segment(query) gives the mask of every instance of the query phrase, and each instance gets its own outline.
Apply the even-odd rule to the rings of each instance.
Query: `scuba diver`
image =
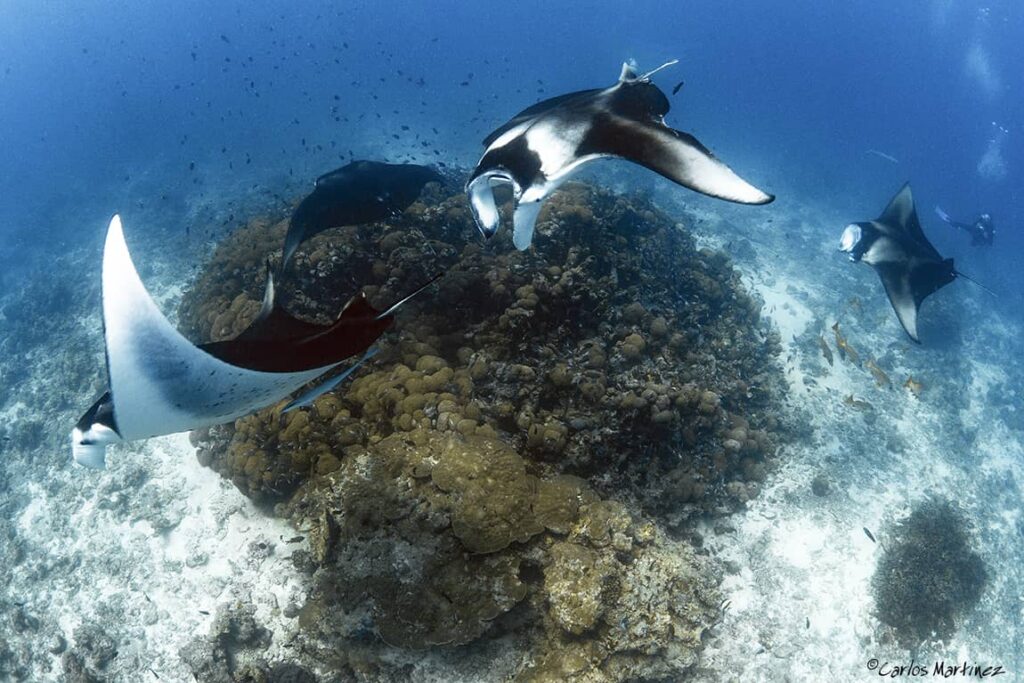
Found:
[[[952,226],[966,232],[971,236],[971,246],[992,246],[994,241],[995,230],[993,221],[991,215],[987,212],[982,214],[975,220],[973,224],[969,224],[953,221],[947,213],[943,211],[940,207],[936,206],[935,209],[936,213],[943,221]]]

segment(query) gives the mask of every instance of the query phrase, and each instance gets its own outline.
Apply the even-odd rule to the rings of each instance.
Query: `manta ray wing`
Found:
[[[913,199],[910,183],[906,183],[888,204],[876,222],[882,225],[879,228],[895,238],[898,234],[904,240],[917,246],[916,250],[924,256],[940,261],[942,257],[925,235],[921,226]]]
[[[415,201],[428,182],[443,182],[442,176],[433,168],[412,164],[389,164],[375,161],[357,160],[317,178],[314,190],[301,201],[292,214],[282,253],[282,270],[288,264],[301,243],[322,232],[334,227],[362,224],[386,219],[405,210]]]
[[[335,322],[329,325],[317,325],[298,320],[279,307],[255,331],[247,330],[250,334],[230,340],[205,344],[199,347],[205,352],[232,365],[251,370],[275,373],[290,373],[332,367],[343,360],[368,349],[395,322],[392,315],[383,316],[366,301],[363,294],[352,299]]]
[[[717,198],[742,204],[768,204],[774,197],[751,185],[718,159],[693,136],[660,123],[632,119],[609,113],[595,115],[590,129],[577,153],[581,155],[613,155],[641,165],[684,187]]]
[[[120,218],[116,215],[110,223],[105,244],[102,279],[103,307],[109,384],[118,433],[123,440],[141,439],[189,430],[226,422],[272,404],[321,375],[335,365],[288,373],[259,372],[227,363],[188,342],[161,313],[139,277],[125,242]]]
[[[567,105],[575,101],[590,100],[604,89],[589,89],[557,96],[538,102],[526,108],[514,116],[507,122],[488,135],[483,142],[483,146],[487,148],[506,132],[520,125],[531,121],[553,110]]]
[[[917,328],[917,321],[919,304],[914,297],[909,275],[909,270],[901,264],[887,263],[882,263],[875,266],[876,271],[881,279],[887,295],[900,323],[910,338],[916,343],[920,343]]]
[[[913,341],[920,343],[917,327],[917,320],[921,304],[928,296],[954,280],[956,275],[952,259],[936,261],[913,258],[904,263],[880,263],[875,266],[894,310],[902,326]]]

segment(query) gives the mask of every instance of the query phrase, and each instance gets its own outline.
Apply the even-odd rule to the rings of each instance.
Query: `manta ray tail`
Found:
[[[971,277],[963,273],[958,270],[953,270],[954,274],[958,277],[960,277],[972,283],[986,292],[992,296],[998,299],[998,296],[993,290]]]
[[[421,293],[431,285],[443,277],[444,272],[441,272],[406,296],[394,303],[376,316],[377,321],[383,319],[391,315],[400,307]]]
[[[309,406],[319,397],[333,390],[355,371],[379,352],[378,348],[374,347],[367,350],[357,362],[333,378],[329,379],[304,393],[286,405],[281,413],[285,413],[297,408]]]

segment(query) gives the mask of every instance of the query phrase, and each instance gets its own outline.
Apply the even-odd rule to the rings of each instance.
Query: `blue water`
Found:
[[[914,3],[748,2],[643,2],[630,11],[601,3],[323,3],[64,3],[6,2],[0,10],[0,149],[0,219],[6,239],[38,244],[40,237],[78,241],[101,234],[104,215],[166,194],[168,227],[183,200],[204,197],[225,178],[277,189],[307,187],[308,179],[340,163],[342,154],[396,156],[383,142],[409,150],[425,139],[420,158],[474,164],[478,140],[509,114],[541,97],[613,82],[620,62],[633,57],[645,68],[679,57],[680,65],[660,75],[662,88],[687,81],[667,120],[676,127],[694,132],[723,158],[781,196],[820,201],[865,218],[904,180],[911,180],[923,208],[939,203],[964,221],[987,209],[1001,230],[997,253],[986,255],[985,270],[1012,292],[1024,216],[1021,197],[1024,9],[1019,3],[965,3],[948,1]],[[985,176],[976,167],[996,134],[993,122],[1009,130],[999,146],[1005,171]],[[969,261],[976,255],[923,211],[939,248]],[[899,160],[898,166],[865,151],[874,148]],[[78,218],[72,223],[59,220],[70,207]],[[842,226],[822,226],[824,240]]]
[[[786,0],[603,2],[268,2],[132,2],[5,0],[0,3],[0,282],[3,293],[32,292],[41,314],[54,316],[70,310],[99,322],[98,270],[104,232],[111,214],[122,213],[133,249],[164,256],[185,273],[209,253],[210,244],[263,207],[281,207],[310,189],[313,179],[353,158],[439,163],[467,170],[477,162],[483,137],[523,107],[564,92],[612,85],[624,60],[636,60],[642,71],[679,58],[654,80],[666,93],[682,79],[666,123],[695,135],[742,176],[779,198],[764,209],[735,209],[678,188],[643,170],[620,176],[692,206],[729,212],[737,234],[784,230],[811,215],[817,220],[801,258],[821,246],[821,259],[844,260],[835,250],[844,224],[874,218],[903,183],[910,180],[925,231],[940,252],[997,295],[978,306],[975,290],[939,292],[929,304],[926,348],[910,347],[890,319],[890,342],[914,373],[959,368],[949,357],[989,343],[969,336],[968,312],[987,308],[1011,326],[1024,324],[1024,15],[1023,2]],[[935,217],[936,204],[966,223],[985,211],[993,215],[998,233],[993,248],[978,248]],[[1018,338],[981,360],[995,365],[1002,352],[1008,377],[1020,377]],[[1016,387],[1003,384],[990,397],[1019,424]],[[51,424],[53,416],[79,410],[52,400],[53,413],[35,416],[43,433],[67,433],[68,424]],[[868,268],[856,265],[859,283],[879,295],[864,304],[888,309]],[[846,282],[825,282],[832,303],[847,300]],[[785,240],[770,239],[782,273],[787,272]],[[2,389],[16,397],[23,375],[7,374]],[[835,310],[813,310],[815,324],[836,315]],[[32,347],[11,343],[4,352],[27,354]],[[841,443],[845,425],[839,423],[829,435]],[[142,261],[144,279],[156,267]]]

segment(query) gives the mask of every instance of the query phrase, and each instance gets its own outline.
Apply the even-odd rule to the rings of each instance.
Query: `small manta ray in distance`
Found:
[[[748,183],[720,161],[692,135],[671,128],[663,121],[670,108],[667,96],[649,80],[658,71],[677,62],[673,61],[640,76],[631,64],[624,64],[618,82],[609,88],[572,92],[529,106],[485,138],[485,152],[465,186],[478,227],[485,237],[492,238],[501,224],[491,184],[511,184],[513,193],[513,242],[520,251],[529,247],[532,241],[535,222],[543,201],[585,164],[600,158],[617,157],[642,165],[687,188],[717,198],[744,204],[767,204],[775,198]]]
[[[445,181],[434,168],[412,164],[391,164],[373,161],[358,160],[317,178],[313,192],[304,198],[293,212],[285,239],[281,267],[282,272],[302,242],[330,228],[348,225],[357,225],[386,219],[401,213],[416,200],[427,183]]]
[[[333,370],[345,359],[363,352],[363,357],[346,371],[314,387],[288,405],[285,410],[303,406],[333,388],[375,352],[370,347],[393,324],[395,310],[438,278],[381,312],[371,306],[362,292],[350,300],[333,323],[323,326],[295,318],[277,303],[273,278],[269,266],[262,308],[251,324],[233,340],[194,345],[180,334],[160,311],[139,277],[126,245],[119,215],[110,221],[105,243],[102,270],[102,303],[109,389],[82,417],[72,431],[72,450],[75,461],[88,467],[103,468],[106,445],[180,432],[228,422],[270,405]]]
[[[849,224],[842,233],[839,250],[848,254],[851,261],[867,263],[876,270],[899,321],[910,338],[916,343],[920,343],[917,324],[920,306],[924,299],[958,277],[974,281],[954,268],[953,259],[944,259],[925,236],[918,219],[909,182],[895,196],[876,220]]]

